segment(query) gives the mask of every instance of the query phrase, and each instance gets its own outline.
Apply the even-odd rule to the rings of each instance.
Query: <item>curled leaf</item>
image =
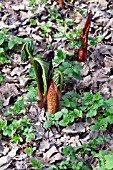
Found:
[[[34,51],[34,45],[33,41],[29,40],[28,41],[26,40],[27,41],[24,45],[23,43],[21,54],[21,59],[24,63],[25,62],[28,60],[28,55],[30,58],[30,55],[32,55]]]
[[[38,88],[38,92],[39,90],[40,92],[41,93],[43,97],[45,97],[47,93],[47,87],[48,75],[49,67],[49,63],[48,63],[44,61],[40,58],[36,58],[36,56],[33,60],[36,66],[36,70],[37,74],[36,76]]]
[[[61,93],[63,81],[63,75],[61,71],[57,70],[55,70],[53,74],[52,80],[53,78],[53,80],[56,84],[60,91]]]
[[[26,44],[24,44],[21,51],[21,60],[22,62],[26,62],[28,59],[28,54],[26,50]]]

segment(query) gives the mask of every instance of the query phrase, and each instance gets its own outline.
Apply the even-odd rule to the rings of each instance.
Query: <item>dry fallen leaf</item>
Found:
[[[47,152],[43,153],[43,158],[45,159],[49,159],[53,154],[58,152],[57,148],[54,146],[52,146]]]

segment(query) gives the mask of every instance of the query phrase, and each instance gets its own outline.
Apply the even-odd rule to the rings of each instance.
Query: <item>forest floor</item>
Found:
[[[65,18],[72,19],[74,22],[75,27],[83,26],[87,18],[87,11],[91,11],[93,16],[89,36],[91,37],[104,36],[103,40],[99,42],[94,46],[88,45],[88,60],[84,63],[79,63],[84,67],[81,72],[82,80],[78,80],[71,78],[69,82],[63,85],[62,95],[76,92],[82,95],[85,92],[91,92],[93,95],[100,91],[101,97],[107,100],[113,97],[113,2],[105,0],[78,0],[70,2],[66,1],[63,9],[59,9],[57,1],[50,0],[46,2],[37,1],[36,5],[29,5],[30,2],[26,0],[13,1],[13,0],[8,1],[6,0],[0,2],[0,31],[5,27],[9,33],[11,37],[14,36],[25,38],[30,38],[33,40],[36,47],[36,53],[44,55],[52,48],[55,50],[59,49],[65,52],[73,52],[74,50],[67,42],[66,37],[54,38],[54,34],[63,30],[57,24],[54,17],[52,21],[52,16],[57,17],[58,13]],[[36,101],[32,102],[25,102],[24,111],[20,114],[14,115],[15,120],[19,120],[23,117],[27,117],[34,124],[33,131],[34,129],[35,138],[30,142],[26,142],[25,139],[21,142],[15,144],[7,134],[1,130],[0,153],[0,170],[21,170],[42,169],[40,168],[33,168],[30,161],[31,159],[35,159],[45,166],[43,169],[48,169],[53,165],[58,166],[61,161],[65,159],[62,153],[63,146],[69,146],[76,147],[88,142],[89,140],[98,138],[99,137],[108,137],[110,140],[109,145],[107,142],[100,145],[97,152],[102,149],[106,151],[111,151],[113,148],[113,129],[112,124],[104,130],[91,131],[89,128],[93,118],[89,119],[86,123],[86,119],[81,119],[76,121],[65,127],[57,126],[53,126],[48,129],[44,129],[43,123],[46,119],[44,109],[39,109],[38,105]],[[12,62],[10,63],[0,64],[0,73],[5,77],[1,83],[0,90],[1,107],[0,110],[0,121],[8,120],[10,124],[13,113],[11,113],[7,116],[8,109],[13,107],[18,97],[23,96],[24,100],[28,99],[28,87],[33,84],[29,74],[29,70],[31,66],[31,62],[29,60],[24,63],[21,60],[21,51],[13,51],[9,50],[8,54],[6,54],[7,58]],[[92,158],[90,154],[79,159],[86,162],[89,169],[94,169],[98,167],[98,160],[93,158]],[[47,23],[49,20],[52,24],[51,31],[47,32],[40,29],[40,25],[43,23]],[[26,153],[27,148],[34,148],[33,153],[29,157]],[[55,15],[50,13],[56,8],[58,9]],[[67,31],[75,28],[68,26]],[[0,44],[2,44],[2,38],[1,36]],[[30,90],[29,94],[33,95]],[[18,136],[21,136],[18,131]],[[37,93],[33,88],[35,94]],[[42,32],[45,36],[42,36]],[[35,12],[33,13],[34,8]]]

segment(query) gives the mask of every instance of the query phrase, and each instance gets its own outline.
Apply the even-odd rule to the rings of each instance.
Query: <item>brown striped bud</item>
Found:
[[[87,58],[87,49],[85,48],[81,48],[83,47],[79,48],[77,61],[81,62],[85,62]]]
[[[59,109],[60,97],[60,93],[58,88],[56,84],[53,80],[50,80],[48,88],[47,99],[47,112],[52,113],[50,114],[55,114]]]

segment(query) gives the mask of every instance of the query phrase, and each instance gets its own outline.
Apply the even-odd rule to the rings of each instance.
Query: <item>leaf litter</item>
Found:
[[[88,90],[96,93],[99,89],[102,96],[106,98],[113,97],[113,70],[113,51],[112,47],[113,43],[113,21],[112,4],[110,1],[102,0],[90,0],[86,1],[82,0],[83,1],[76,1],[74,4],[74,10],[71,10],[71,6],[69,2],[65,3],[65,8],[61,10],[60,14],[65,16],[69,16],[73,19],[76,24],[83,25],[84,18],[81,14],[77,12],[78,9],[91,10],[93,14],[93,21],[91,27],[91,33],[94,37],[103,35],[105,36],[104,40],[100,43],[98,43],[94,50],[89,46],[90,56],[89,55],[90,60],[84,64],[84,69],[86,69],[82,72],[83,80],[81,81],[74,81],[76,84],[76,91],[82,88],[84,92]],[[27,142],[25,146],[24,144],[16,145],[8,141],[6,143],[4,138],[1,140],[0,149],[0,170],[7,169],[7,170],[14,169],[32,169],[29,159],[25,153],[25,147],[32,146],[36,145],[36,152],[32,157],[37,159],[47,167],[45,169],[52,164],[57,165],[59,160],[63,160],[64,159],[61,153],[62,149],[64,145],[81,146],[81,143],[87,143],[91,139],[102,135],[97,133],[90,133],[84,122],[79,122],[78,124],[74,124],[62,129],[58,128],[45,130],[42,125],[43,121],[45,121],[44,110],[40,110],[37,105],[37,103],[32,104],[28,107],[26,102],[27,109],[25,114],[33,121],[35,125],[36,140],[29,144]],[[66,42],[65,38],[57,38],[53,39],[51,33],[47,39],[41,36],[42,31],[40,28],[40,24],[48,22],[49,14],[46,9],[46,5],[51,5],[51,9],[53,9],[57,6],[57,2],[49,1],[45,4],[39,1],[39,6],[37,6],[36,11],[37,17],[34,17],[30,10],[33,8],[29,6],[29,1],[22,0],[24,1],[4,1],[0,2],[0,6],[2,6],[0,13],[0,29],[6,27],[11,34],[16,36],[23,37],[23,38],[28,37],[32,38],[36,42],[37,50],[44,54],[47,50],[47,45],[50,43],[54,44],[55,48],[61,49],[65,51],[69,51],[71,49],[67,49]],[[4,121],[3,115],[5,109],[6,110],[19,95],[25,95],[26,91],[25,87],[29,82],[29,78],[24,77],[28,72],[30,62],[23,66],[20,60],[20,54],[17,53],[12,56],[11,55],[13,68],[12,69],[9,65],[1,67],[1,71],[6,77],[0,88],[0,97],[2,101],[4,108],[1,112],[1,116]],[[62,28],[56,26],[53,20],[51,27],[53,30],[53,34],[57,32],[57,30]],[[35,19],[37,25],[33,26],[30,22],[30,19]],[[67,92],[69,92],[69,88],[67,88]],[[112,141],[110,147],[113,146]],[[109,136],[107,133],[105,136]],[[93,27],[96,26],[96,29]]]

